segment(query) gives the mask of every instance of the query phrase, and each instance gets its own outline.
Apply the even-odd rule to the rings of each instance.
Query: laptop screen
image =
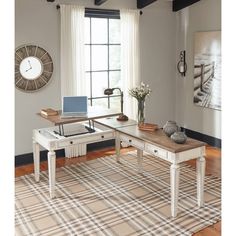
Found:
[[[63,97],[63,113],[87,113],[87,96],[65,96],[67,97]]]

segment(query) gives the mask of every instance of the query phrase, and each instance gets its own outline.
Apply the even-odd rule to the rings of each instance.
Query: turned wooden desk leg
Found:
[[[170,168],[170,172],[171,188],[171,213],[172,217],[176,217],[177,216],[178,206],[178,201],[179,183],[179,165],[177,164],[172,164]]]
[[[120,162],[120,144],[121,146],[120,141],[119,133],[117,131],[116,133],[115,137],[116,135],[115,142],[116,156],[116,161],[119,162]]]
[[[40,157],[39,144],[35,141],[33,139],[33,151],[34,167],[35,181],[38,182],[39,182],[40,174],[39,176],[40,170]]]
[[[143,171],[143,164],[142,166],[143,158],[143,151],[139,149],[137,149],[137,153],[138,163],[138,172],[141,174]]]
[[[205,165],[206,165],[205,161],[205,157],[204,156],[200,156],[202,157],[197,158],[197,189],[197,196],[198,206],[201,207],[204,205],[204,185],[205,169]]]
[[[56,172],[55,174],[56,170],[56,155],[54,151],[49,151],[48,154],[48,166],[49,180],[49,184],[50,198],[54,198],[55,196],[55,178]]]

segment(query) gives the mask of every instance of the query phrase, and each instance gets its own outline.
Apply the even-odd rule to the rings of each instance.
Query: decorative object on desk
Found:
[[[139,124],[139,128],[140,130],[149,131],[154,131],[158,129],[158,125],[149,123],[141,123],[143,124]]]
[[[123,114],[119,115],[120,116],[116,119],[119,121],[127,121],[128,119],[128,118],[125,114],[124,116],[123,109],[123,101],[124,103],[123,98],[123,93],[120,88],[116,87],[118,88],[108,88],[104,90],[104,94],[107,95],[112,95],[114,90],[117,90],[115,89],[119,90],[121,97],[121,113]]]
[[[142,81],[141,83],[142,84],[138,87],[133,88],[129,90],[129,94],[133,97],[137,99],[138,105],[138,124],[143,124],[145,120],[145,100],[146,96],[149,96],[151,92],[151,88],[150,90],[149,85],[145,85]]]
[[[179,144],[184,144],[186,142],[187,138],[186,134],[183,132],[178,131],[176,132],[171,135],[171,139],[175,142]]]
[[[187,65],[185,59],[185,52],[184,50],[180,52],[180,60],[177,65],[178,72],[184,77],[186,74],[187,69]]]
[[[171,135],[179,130],[179,128],[176,123],[175,121],[169,121],[171,120],[167,121],[165,125],[163,127],[163,131],[164,131],[166,135],[170,137]]]
[[[145,118],[145,113],[144,115],[145,110],[144,112],[145,106],[145,100],[138,100],[138,124],[141,125],[139,124],[144,124]]]
[[[47,51],[41,47],[34,45],[23,45],[16,49],[15,56],[15,86],[20,90],[26,92],[33,92],[38,90],[44,87],[50,81],[53,71],[53,62],[51,57]]]
[[[40,114],[46,116],[51,116],[58,115],[58,111],[55,110],[51,108],[44,108],[46,109],[41,109]]]

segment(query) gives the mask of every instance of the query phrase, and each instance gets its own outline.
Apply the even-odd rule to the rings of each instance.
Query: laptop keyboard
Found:
[[[76,117],[74,118],[79,117],[87,117],[87,113],[63,113],[62,112],[61,117],[66,117],[71,118]]]

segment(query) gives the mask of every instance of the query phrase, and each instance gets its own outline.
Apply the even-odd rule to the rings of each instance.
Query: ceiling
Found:
[[[178,11],[195,3],[201,0],[164,0],[169,2],[173,2],[172,5],[172,9],[174,12]],[[137,8],[140,9],[141,9],[157,1],[158,0],[136,0],[137,2]],[[98,6],[110,0],[94,0],[94,4]],[[46,0],[49,2],[53,2],[56,0]]]

